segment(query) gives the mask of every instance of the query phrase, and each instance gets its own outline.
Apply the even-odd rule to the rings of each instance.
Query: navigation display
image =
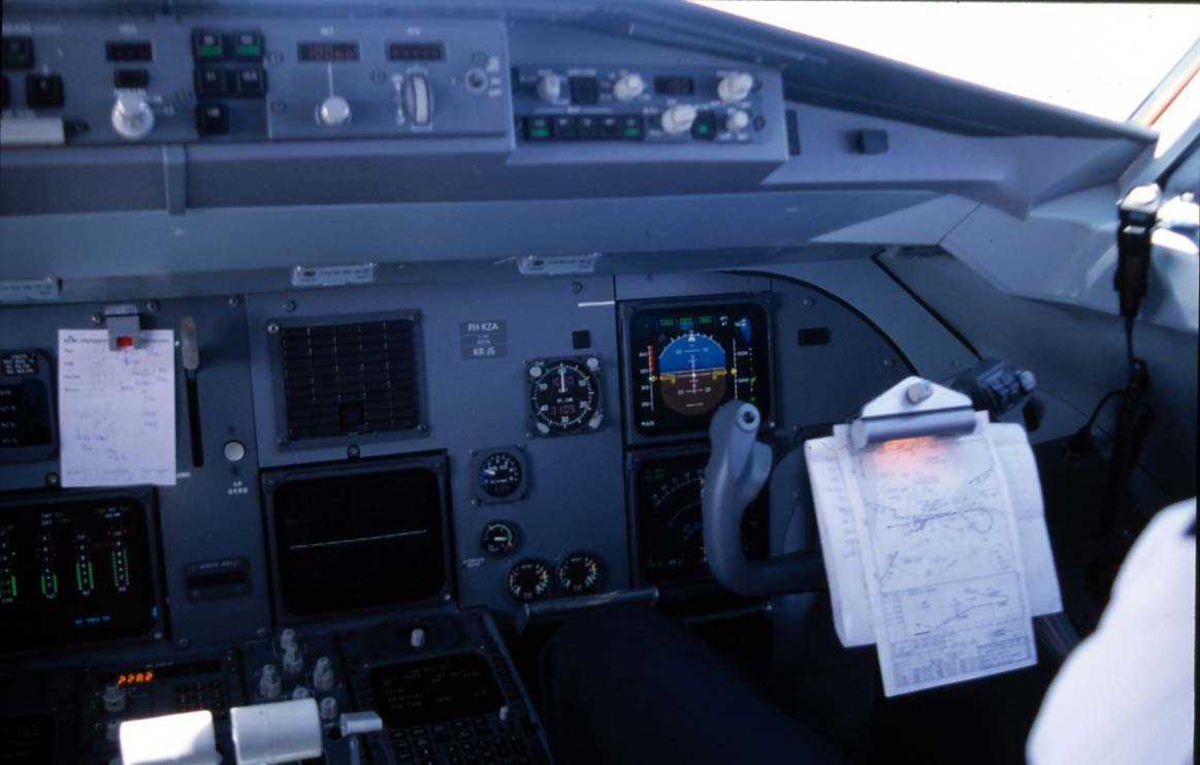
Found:
[[[736,398],[757,405],[765,422],[770,411],[770,386],[768,324],[766,308],[758,302],[643,308],[634,312],[629,324],[634,423],[639,433],[648,436],[705,430],[717,407]]]

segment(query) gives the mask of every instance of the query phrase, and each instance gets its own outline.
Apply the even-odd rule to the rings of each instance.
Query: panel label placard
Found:
[[[507,357],[508,353],[508,341],[507,322],[503,320],[482,320],[480,321],[469,321],[460,323],[460,345],[462,358],[466,360]]]

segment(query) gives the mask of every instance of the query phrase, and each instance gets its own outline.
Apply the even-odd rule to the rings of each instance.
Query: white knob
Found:
[[[121,712],[125,709],[127,701],[127,692],[125,688],[114,683],[106,686],[101,696],[101,700],[105,710],[111,713]]]
[[[539,97],[544,101],[554,103],[561,97],[562,89],[562,80],[557,74],[549,73],[542,76],[539,80],[537,86],[537,92]]]
[[[511,716],[511,712],[509,707],[507,704],[502,706],[498,711],[499,718],[501,722],[507,722]]]
[[[346,124],[351,119],[351,108],[346,99],[337,95],[331,95],[322,102],[318,110],[318,115],[321,123],[330,127],[336,127]]]
[[[155,123],[155,117],[141,90],[121,89],[117,92],[117,98],[112,109],[111,120],[113,128],[119,135],[128,140],[139,140],[145,137],[153,130]]]
[[[286,652],[289,648],[297,646],[297,636],[295,630],[290,628],[285,628],[280,633],[278,642],[281,649]]]
[[[336,682],[336,677],[333,668],[332,662],[328,657],[322,656],[317,659],[313,671],[313,685],[317,690],[322,692],[331,690],[334,686]]]
[[[424,629],[419,627],[413,629],[410,634],[410,646],[416,650],[425,646],[427,639],[426,633]]]
[[[413,124],[422,126],[429,125],[432,117],[432,93],[428,78],[423,74],[411,74],[405,80],[403,91],[404,110]]]
[[[624,102],[632,100],[638,97],[644,93],[646,88],[646,83],[639,73],[630,73],[621,77],[613,86],[613,93],[617,100]]]
[[[337,699],[331,696],[320,699],[319,706],[319,712],[322,719],[327,721],[331,721],[337,718],[339,709]]]
[[[749,114],[742,110],[736,110],[728,114],[725,123],[726,130],[730,132],[737,132],[743,130],[749,125],[750,119]]]
[[[749,73],[739,72],[722,77],[718,85],[718,96],[723,103],[732,103],[744,100],[750,93],[754,84],[753,78]]]
[[[664,132],[674,135],[685,133],[690,130],[697,116],[696,108],[687,104],[675,104],[662,113],[661,124]]]
[[[270,700],[278,698],[282,693],[282,682],[277,669],[274,665],[263,665],[258,690],[261,698]]]
[[[112,743],[119,743],[119,731],[122,720],[114,718],[108,720],[106,723],[106,740]]]
[[[291,700],[301,700],[311,697],[311,693],[308,688],[301,686],[296,686],[291,693]]]
[[[286,648],[282,660],[282,664],[284,672],[289,675],[295,675],[300,673],[304,667],[304,658],[299,646],[293,643]]]

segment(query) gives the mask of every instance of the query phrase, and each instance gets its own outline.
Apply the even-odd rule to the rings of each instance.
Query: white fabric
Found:
[[[1196,553],[1195,537],[1186,532],[1196,519],[1195,498],[1162,510],[1133,546],[1114,584],[1112,598],[1095,633],[1071,654],[1048,692],[1027,744],[1027,758],[1032,765],[1074,765],[1089,763],[1174,765],[1193,762],[1195,701],[1194,665],[1195,639]]]

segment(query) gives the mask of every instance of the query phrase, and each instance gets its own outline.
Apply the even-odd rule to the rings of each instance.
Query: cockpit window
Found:
[[[1121,121],[1137,120],[1139,109],[1200,38],[1200,6],[1170,5],[1043,4],[911,2],[732,2],[728,0],[693,0],[701,5],[876,54],[955,78],[1100,117]],[[1183,129],[1197,117],[1194,110]],[[1200,89],[1194,77],[1191,90]]]

